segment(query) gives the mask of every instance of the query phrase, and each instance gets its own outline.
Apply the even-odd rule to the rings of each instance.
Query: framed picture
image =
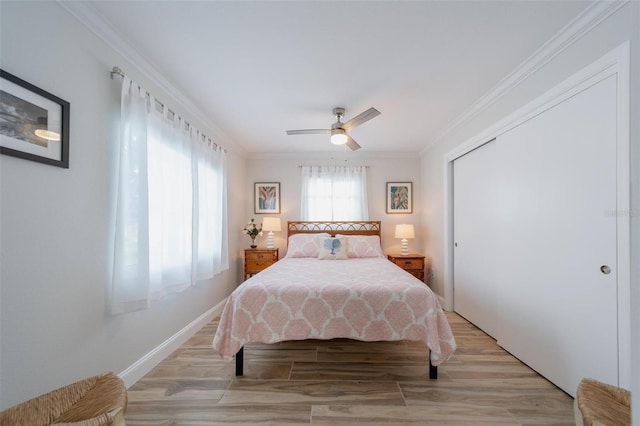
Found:
[[[0,70],[0,153],[64,168],[69,168],[69,103],[3,70]]]
[[[280,182],[258,182],[254,184],[254,212],[257,214],[280,214]]]
[[[399,213],[412,213],[412,182],[386,182],[386,213],[390,214]]]

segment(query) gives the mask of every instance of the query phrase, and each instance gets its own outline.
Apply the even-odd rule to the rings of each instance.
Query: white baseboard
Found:
[[[118,375],[124,382],[126,387],[129,388],[174,351],[177,349],[212,319],[221,314],[226,300],[226,298],[219,303],[201,315],[189,324],[120,373]]]

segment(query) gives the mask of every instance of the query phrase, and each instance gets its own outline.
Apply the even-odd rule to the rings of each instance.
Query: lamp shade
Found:
[[[262,230],[265,231],[274,231],[276,232],[281,231],[281,222],[280,218],[274,217],[265,217],[262,222]]]
[[[410,239],[416,238],[415,237],[414,228],[413,224],[397,224],[395,228],[395,238]]]

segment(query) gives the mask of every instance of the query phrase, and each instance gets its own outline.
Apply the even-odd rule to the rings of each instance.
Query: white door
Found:
[[[616,217],[610,213],[616,209],[616,76],[610,76],[502,135],[497,138],[498,202],[497,280],[502,312],[508,320],[497,334],[498,343],[573,396],[581,378],[592,377],[613,384],[618,384],[617,295],[616,262]]]
[[[499,323],[500,310],[495,306],[497,301],[496,266],[496,238],[497,226],[496,219],[497,213],[495,208],[497,204],[496,195],[497,190],[496,173],[496,144],[495,140],[485,144],[457,159],[453,162],[454,186],[453,204],[454,208],[454,309],[458,313],[490,335],[495,337]]]

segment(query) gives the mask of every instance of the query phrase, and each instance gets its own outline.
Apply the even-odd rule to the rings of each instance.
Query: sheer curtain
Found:
[[[301,220],[321,221],[326,220],[339,221],[368,220],[368,207],[366,177],[366,166],[301,166],[302,177],[301,182]]]
[[[116,219],[114,241],[114,260],[111,293],[111,312],[116,313],[129,312],[147,308],[152,300],[158,299],[169,293],[182,291],[200,279],[209,278],[228,267],[226,201],[226,163],[224,150],[209,147],[190,126],[129,79],[124,76],[121,97],[121,114],[119,152],[117,171]]]
[[[227,207],[226,156],[223,149],[219,147],[212,149],[206,142],[202,141],[194,144],[193,168],[198,172],[194,174],[194,189],[198,193],[194,201],[193,264],[192,270],[193,274],[192,281],[208,279],[229,268],[227,244],[228,239],[227,230]]]
[[[182,121],[175,116],[171,119],[167,117],[167,111],[157,111],[155,99],[151,98],[147,132],[148,183],[149,268],[150,272],[149,283],[150,300],[156,300],[169,293],[182,291],[191,284],[192,241],[191,237],[193,221],[192,210],[193,199],[192,195],[191,138]],[[144,143],[139,140],[135,143]]]

